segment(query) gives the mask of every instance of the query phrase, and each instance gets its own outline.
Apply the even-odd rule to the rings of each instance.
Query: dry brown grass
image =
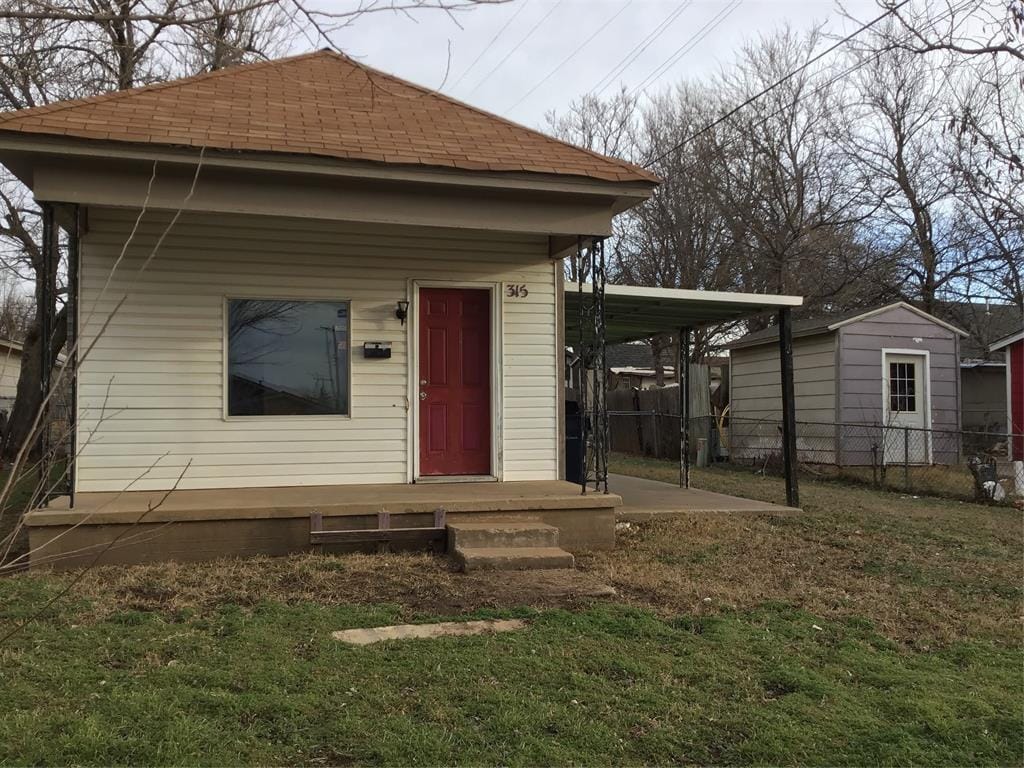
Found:
[[[225,559],[208,563],[166,563],[129,567],[106,567],[94,569],[76,586],[74,595],[90,603],[86,616],[98,620],[123,611],[206,612],[228,603],[249,607],[264,601],[329,605],[392,604],[401,607],[404,618],[459,614],[486,609],[504,609],[523,606],[546,607],[571,607],[589,601],[605,587],[591,574],[580,571],[498,572],[456,573],[445,559],[426,554],[350,554],[337,556],[309,554],[280,558]]]
[[[1022,645],[1024,527],[1020,511],[930,499],[920,499],[820,482],[803,483],[804,515],[699,514],[622,529],[615,551],[580,555],[577,572],[455,573],[445,560],[427,555],[388,555],[302,556],[96,569],[86,575],[68,599],[83,598],[88,606],[84,617],[103,618],[122,611],[207,612],[229,603],[251,606],[264,601],[329,605],[388,603],[399,606],[405,618],[454,615],[489,609],[575,607],[591,602],[605,584],[616,587],[617,599],[667,614],[695,615],[742,610],[773,601],[797,606],[824,617],[864,617],[889,637],[920,649],[970,637]],[[784,496],[780,482],[747,474],[717,471],[696,474],[697,483],[712,490],[778,502]],[[659,462],[635,463],[617,463],[613,469],[655,477],[672,475],[676,468]],[[54,590],[70,575],[48,577]]]
[[[665,611],[689,613],[749,608],[768,601],[786,602],[822,616],[859,616],[869,619],[886,635],[912,645],[925,646],[970,637],[986,637],[1002,643],[1021,644],[1024,583],[1024,527],[1020,510],[914,497],[830,483],[804,481],[801,486],[804,515],[787,516],[696,515],[634,527],[621,533],[616,551],[583,557],[581,566],[615,586],[627,599]],[[781,481],[740,472],[705,471],[695,473],[695,484],[713,490],[778,502],[785,496]],[[619,458],[612,469],[657,479],[671,479],[677,469],[668,463]]]

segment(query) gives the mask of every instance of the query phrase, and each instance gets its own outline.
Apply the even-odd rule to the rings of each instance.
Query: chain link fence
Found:
[[[963,500],[1008,501],[1024,497],[1024,477],[1016,478],[1014,465],[1008,460],[1010,440],[1024,441],[1024,436],[1015,435],[879,425],[799,422],[796,429],[798,470],[804,476],[843,480],[903,493],[938,496]],[[694,466],[745,468],[762,474],[783,475],[782,421],[706,416],[690,419],[690,458]],[[678,413],[653,410],[609,411],[612,451],[676,461],[680,460],[680,421]]]

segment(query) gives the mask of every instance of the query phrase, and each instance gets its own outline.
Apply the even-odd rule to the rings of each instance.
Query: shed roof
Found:
[[[1010,334],[1003,338],[998,340],[989,347],[990,351],[995,351],[1003,349],[1016,342],[1024,340],[1024,328],[1014,333]]]
[[[706,291],[684,289],[607,285],[605,292],[606,343],[614,343],[649,338],[658,334],[677,331],[685,327],[696,328],[730,321],[786,307],[800,306],[803,302],[802,297],[796,296]],[[571,345],[579,332],[579,292],[576,283],[565,282],[565,301],[566,343]]]
[[[864,320],[895,308],[904,308],[963,337],[968,336],[966,332],[907,303],[901,301],[870,309],[860,309],[819,318],[811,318],[794,321],[792,325],[792,336],[797,337],[808,336],[831,332],[850,324]],[[750,333],[727,346],[731,349],[755,346],[772,342],[778,338],[778,326],[772,326]]]
[[[332,51],[319,51],[298,56],[230,68],[183,79],[76,100],[70,100],[0,115],[0,132],[42,135],[124,143],[313,156],[411,166],[443,167],[470,171],[521,172],[576,176],[605,181],[657,183],[657,176],[629,163],[578,148],[430,90],[369,67]]]

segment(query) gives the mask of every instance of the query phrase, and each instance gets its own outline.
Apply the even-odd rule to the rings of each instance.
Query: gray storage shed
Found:
[[[794,321],[792,333],[798,458],[807,463],[867,465],[874,463],[952,463],[959,459],[960,400],[959,345],[966,332],[902,301],[881,307],[825,318]],[[778,424],[782,416],[779,383],[778,329],[774,327],[746,335],[731,345],[730,452],[735,459],[758,459],[778,450]]]

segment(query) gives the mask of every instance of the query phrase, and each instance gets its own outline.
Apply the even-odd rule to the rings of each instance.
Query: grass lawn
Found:
[[[322,556],[100,569],[88,573],[54,609],[0,645],[0,763],[563,764],[567,763],[950,764],[1020,765],[1024,759],[1024,640],[1021,627],[1024,542],[1020,512],[804,482],[805,515],[700,515],[624,528],[616,551],[582,555],[577,573],[455,574],[429,555]],[[343,646],[329,637],[334,629],[469,616],[520,616],[530,620],[527,630],[494,636],[398,642],[360,648]],[[66,584],[71,575],[22,575],[0,580],[0,633],[18,625]],[[694,477],[703,488],[779,501],[783,487],[773,479],[717,470]],[[616,457],[613,470],[671,479],[671,465]],[[586,597],[596,584],[611,584],[619,593],[611,600]]]

